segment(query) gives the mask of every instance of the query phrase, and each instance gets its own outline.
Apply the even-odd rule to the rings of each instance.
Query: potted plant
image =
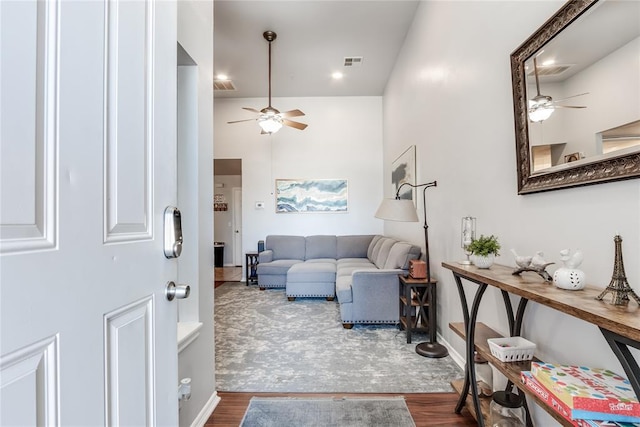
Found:
[[[488,268],[493,264],[495,257],[499,255],[499,251],[501,247],[496,236],[493,235],[486,237],[483,235],[476,239],[472,239],[471,243],[468,247],[468,249],[474,256],[474,264],[479,268]]]

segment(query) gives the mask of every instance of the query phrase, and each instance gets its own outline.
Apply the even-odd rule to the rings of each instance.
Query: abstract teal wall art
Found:
[[[341,179],[276,179],[276,213],[342,213],[347,212],[348,204],[348,184],[347,180]]]

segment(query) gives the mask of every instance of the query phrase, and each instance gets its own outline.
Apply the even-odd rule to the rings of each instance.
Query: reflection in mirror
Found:
[[[640,176],[640,124],[640,1],[610,0],[570,1],[511,55],[518,162],[519,194]],[[625,156],[632,165],[619,163],[621,156]],[[606,162],[615,162],[613,170]]]
[[[537,146],[549,146],[555,154],[549,157],[548,167],[605,154],[602,143],[597,136],[607,130],[640,118],[640,62],[637,57],[640,50],[640,2],[618,1],[602,1],[571,24],[562,34],[550,41],[525,62],[527,85],[527,98],[531,101],[534,97],[545,96],[545,106],[551,114],[546,120],[529,123],[529,140],[532,150]],[[536,160],[532,164],[532,172],[544,170]],[[540,82],[536,86],[536,76]]]
[[[640,120],[639,120],[604,131],[597,134],[597,146],[601,148],[601,152],[605,154],[620,150],[629,149],[635,147],[640,147]]]

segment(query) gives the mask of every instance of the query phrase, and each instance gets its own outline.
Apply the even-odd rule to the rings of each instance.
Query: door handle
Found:
[[[168,282],[165,290],[165,294],[167,298],[167,300],[172,301],[176,298],[180,299],[184,299],[189,297],[190,293],[190,286],[182,284],[183,285],[177,285],[172,281]]]

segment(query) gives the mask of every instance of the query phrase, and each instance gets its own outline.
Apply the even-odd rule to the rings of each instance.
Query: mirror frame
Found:
[[[517,175],[518,183],[518,194],[526,194],[627,179],[640,177],[640,153],[636,152],[607,158],[550,172],[539,171],[534,174],[531,170],[531,159],[529,142],[528,119],[528,104],[526,90],[526,80],[525,61],[530,58],[548,42],[558,35],[590,8],[600,1],[607,0],[569,0],[561,9],[547,21],[510,55],[511,65],[516,144]]]

